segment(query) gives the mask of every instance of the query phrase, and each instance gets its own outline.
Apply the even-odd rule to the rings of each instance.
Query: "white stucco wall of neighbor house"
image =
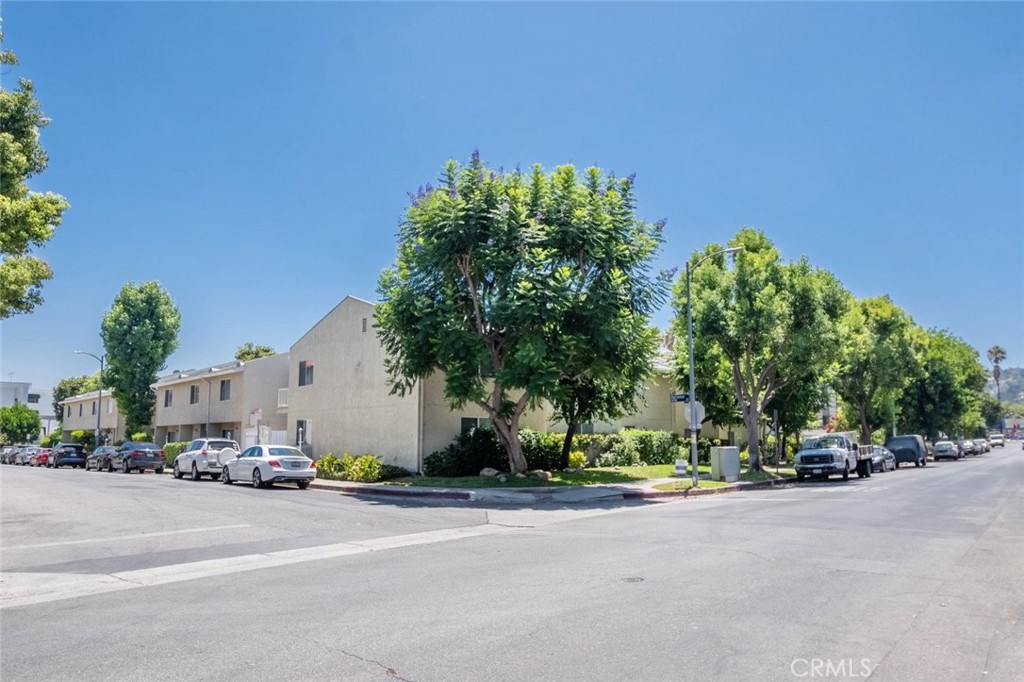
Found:
[[[419,469],[421,453],[418,415],[420,398],[419,385],[404,397],[391,394],[384,365],[386,354],[377,337],[374,327],[373,304],[350,296],[342,301],[291,347],[288,383],[288,421],[289,443],[296,444],[299,430],[302,426],[306,452],[318,458],[331,452],[339,457],[346,452],[354,456],[367,453],[375,455],[384,462],[415,471]]]

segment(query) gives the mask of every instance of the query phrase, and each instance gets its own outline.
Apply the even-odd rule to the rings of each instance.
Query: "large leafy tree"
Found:
[[[80,376],[78,377],[70,377],[62,379],[57,383],[53,390],[53,410],[59,421],[63,423],[63,411],[60,402],[70,397],[97,390],[98,388],[98,376]]]
[[[961,339],[940,330],[928,330],[923,364],[904,391],[900,403],[900,429],[905,432],[922,433],[933,439],[941,433],[966,435],[964,428],[974,429],[982,419],[979,393],[986,382],[986,373],[975,349]]]
[[[437,189],[427,185],[415,195],[400,228],[397,262],[381,274],[378,289],[381,299],[376,308],[378,334],[388,354],[387,366],[394,393],[405,394],[417,381],[438,371],[443,372],[446,398],[453,410],[472,402],[487,412],[508,454],[511,471],[519,472],[527,468],[517,430],[525,409],[547,400],[559,406],[571,424],[630,400],[636,392],[622,382],[640,380],[639,357],[648,363],[656,346],[656,333],[648,327],[648,315],[660,304],[667,289],[668,275],[650,275],[649,265],[660,245],[662,224],[643,221],[634,214],[633,178],[617,179],[591,167],[581,174],[571,166],[561,166],[549,174],[536,165],[529,174],[489,170],[475,153],[466,166],[449,161]]]
[[[0,432],[9,443],[17,443],[32,440],[39,434],[41,427],[41,419],[39,413],[24,404],[19,403],[8,407],[0,407]]]
[[[180,327],[180,314],[171,297],[156,281],[141,284],[127,283],[114,300],[112,307],[102,319],[101,333],[107,356],[105,382],[111,386],[120,411],[124,415],[128,434],[145,430],[151,423],[155,407],[155,396],[151,386],[157,379],[157,373],[165,367],[166,360],[178,346],[178,334]]]
[[[872,431],[883,425],[895,402],[899,400],[905,387],[918,370],[920,349],[915,344],[915,326],[910,316],[885,296],[857,301],[849,310],[842,320],[842,348],[837,369],[832,384],[838,395],[855,411],[862,443],[870,443]]]
[[[247,341],[236,349],[235,358],[240,361],[247,361],[256,359],[261,357],[272,356],[277,352],[271,347],[267,345],[255,344],[251,341]]]
[[[790,263],[782,262],[779,252],[764,234],[752,228],[742,228],[728,245],[742,248],[731,271],[726,268],[725,256],[712,256],[724,247],[713,243],[692,257],[691,262],[710,255],[692,274],[692,284],[695,361],[702,375],[721,379],[726,366],[737,407],[747,433],[750,468],[760,470],[760,420],[768,404],[791,384],[808,380],[834,361],[838,345],[837,324],[847,305],[848,295],[831,273],[811,267],[805,259]],[[686,287],[682,279],[675,289],[675,333],[680,338],[686,338]],[[676,366],[682,379],[688,365],[685,346],[677,352]],[[705,384],[697,384],[697,399],[702,399]]]
[[[39,131],[50,123],[40,108],[32,81],[19,77],[17,89],[9,90],[0,86],[0,257],[0,319],[30,312],[42,302],[41,288],[44,281],[52,278],[52,271],[48,263],[32,253],[33,249],[45,245],[52,237],[69,203],[58,194],[29,191],[28,180],[45,170],[49,158],[39,141]],[[19,63],[13,51],[0,51],[0,68],[6,69]]]
[[[996,384],[997,394],[997,400],[1001,400],[1000,387],[1001,369],[1001,365],[1007,357],[1006,352],[1000,345],[995,345],[987,350],[987,358],[993,367],[992,376]]]

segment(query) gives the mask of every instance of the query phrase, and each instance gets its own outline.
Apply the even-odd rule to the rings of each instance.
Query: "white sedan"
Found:
[[[307,489],[316,476],[316,463],[296,447],[273,445],[256,445],[246,449],[236,457],[227,459],[222,470],[221,483],[248,482],[257,488],[283,482],[295,482],[300,489]]]

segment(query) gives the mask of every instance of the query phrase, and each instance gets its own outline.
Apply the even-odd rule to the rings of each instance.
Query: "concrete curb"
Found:
[[[388,486],[320,481],[313,481],[312,489],[332,491],[355,496],[374,496],[413,499],[437,499],[504,504],[555,503],[582,504],[620,500],[662,500],[732,493],[747,490],[770,488],[796,482],[794,477],[751,483],[742,482],[723,487],[665,491],[606,486],[590,486],[523,488],[446,489]]]

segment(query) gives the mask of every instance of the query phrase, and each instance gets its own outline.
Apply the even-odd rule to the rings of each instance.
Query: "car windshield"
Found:
[[[210,440],[207,445],[208,449],[218,449],[231,448],[237,450],[238,446],[236,442],[225,440]]]
[[[949,449],[953,447],[952,443],[947,441],[943,441],[935,444],[935,449]]]
[[[271,447],[268,448],[270,456],[283,457],[305,457],[304,453],[296,448],[288,447]]]
[[[839,449],[846,449],[845,441],[842,437],[828,436],[823,437],[807,439],[802,446],[802,450],[819,449],[828,449],[832,448]]]

